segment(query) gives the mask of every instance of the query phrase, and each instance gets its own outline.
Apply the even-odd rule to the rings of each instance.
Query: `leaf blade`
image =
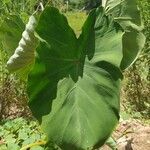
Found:
[[[66,49],[64,48],[58,50],[56,45],[56,50],[50,37],[54,35],[53,26],[45,26],[47,32],[42,32],[42,34],[38,31],[44,31],[39,27],[43,25],[43,21],[39,21],[40,23],[37,28],[39,39],[42,39],[40,44],[37,50],[38,56],[36,59],[35,65],[29,77],[28,89],[30,100],[30,106],[34,114],[41,122],[43,128],[47,134],[50,141],[52,141],[59,145],[63,149],[84,149],[101,146],[107,140],[118,121],[119,117],[119,101],[120,79],[122,76],[119,67],[122,57],[122,30],[118,25],[113,23],[112,20],[103,14],[103,9],[101,9],[97,12],[97,16],[93,15],[91,17],[97,17],[93,20],[103,19],[98,22],[95,28],[92,23],[88,23],[88,27],[84,28],[84,32],[88,32],[88,28],[92,28],[94,35],[98,40],[93,43],[97,46],[93,48],[98,54],[104,49],[105,54],[103,56],[107,55],[106,51],[113,52],[120,55],[118,58],[115,58],[116,62],[112,59],[108,59],[108,57],[101,57],[97,59],[95,55],[89,60],[84,58],[90,53],[85,45],[87,44],[89,35],[84,33],[81,39],[74,38],[74,33],[70,32],[72,37],[65,35],[68,34],[68,29],[65,29],[66,33],[64,35],[68,40],[73,39],[70,41],[77,43],[75,47],[69,49],[71,54],[66,54]],[[105,47],[106,44],[102,44],[102,48],[99,48],[98,44],[103,38],[109,40],[109,39],[105,34],[118,39],[114,42],[110,41],[111,45],[115,44],[113,48]],[[45,11],[47,18],[56,12],[59,19],[63,16],[50,7],[51,11],[46,9]],[[75,57],[78,61],[74,63],[67,61]],[[66,22],[64,28],[70,28]],[[106,28],[102,29],[104,24],[106,24]],[[84,43],[78,40],[82,40],[85,39]],[[56,20],[61,23],[60,19]],[[82,69],[81,73],[77,72]],[[78,55],[74,53],[78,51]],[[42,15],[41,17],[46,17]],[[80,43],[82,43],[80,47]]]
[[[123,58],[120,67],[123,70],[127,68],[133,64],[138,56],[138,55],[143,48],[145,43],[145,37],[142,33],[143,27],[143,21],[142,23],[140,12],[137,6],[136,0],[104,0],[103,3],[103,7],[104,7],[107,14],[112,14],[116,22],[117,22],[122,26],[125,31],[125,33],[123,39]],[[132,40],[132,45],[131,43]]]

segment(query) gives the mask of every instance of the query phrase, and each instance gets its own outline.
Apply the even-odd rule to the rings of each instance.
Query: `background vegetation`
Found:
[[[15,74],[11,75],[8,72],[6,68],[6,62],[8,58],[9,54],[4,51],[0,42],[0,121],[1,119],[0,130],[1,136],[0,143],[0,149],[5,150],[13,149],[15,145],[16,150],[26,143],[31,143],[37,140],[40,140],[45,138],[41,132],[36,122],[31,120],[34,120],[28,107],[27,106],[27,96],[25,90],[26,84],[18,79]],[[143,33],[146,35],[147,39],[145,46],[136,62],[128,69],[124,72],[124,76],[125,74],[122,90],[121,96],[122,100],[121,107],[122,105],[122,112],[126,114],[131,114],[131,117],[142,119],[150,119],[150,56],[150,4],[149,0],[138,0],[138,4],[143,20],[145,28]],[[59,7],[61,11],[65,13],[69,21],[70,26],[74,29],[77,35],[79,35],[82,26],[86,18],[86,12],[77,11],[75,10],[80,10],[90,2],[90,0],[70,0],[69,5],[66,1],[60,0],[47,0],[43,0],[43,4],[50,4],[54,6]],[[29,15],[33,13],[37,5],[38,1],[36,0],[0,0],[0,26],[3,19],[9,14],[17,14],[22,18],[24,22],[27,22]],[[8,119],[18,118],[16,117],[31,118],[30,121],[22,118],[13,120],[14,121],[8,121]],[[91,6],[95,8],[97,1],[95,0]],[[46,147],[37,147],[38,150],[46,149]],[[27,138],[31,136],[31,139]]]
[[[122,92],[122,104],[124,108],[124,111],[126,111],[131,114],[132,114],[133,117],[138,118],[145,118],[150,119],[150,73],[150,14],[150,2],[147,0],[138,0],[138,4],[139,8],[141,11],[141,16],[143,20],[144,26],[144,33],[146,37],[146,43],[144,48],[141,52],[138,58],[134,64],[129,69],[124,72],[125,77]]]

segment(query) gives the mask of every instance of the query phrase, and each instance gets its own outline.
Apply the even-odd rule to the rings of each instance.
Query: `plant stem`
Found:
[[[37,141],[39,142],[32,143],[25,146],[20,149],[21,150],[27,150],[27,149],[35,146],[44,145],[48,142],[44,141]]]

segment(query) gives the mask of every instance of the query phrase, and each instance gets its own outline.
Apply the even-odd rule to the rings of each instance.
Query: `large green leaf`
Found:
[[[128,67],[135,61],[138,56],[139,52],[141,51],[144,46],[145,41],[145,37],[141,32],[143,29],[143,25],[141,19],[140,12],[136,4],[136,0],[103,0],[102,2],[105,9],[106,14],[111,14],[114,18],[114,20],[120,24],[126,32],[123,37],[123,57],[121,65],[121,68],[122,70],[127,68]]]
[[[60,146],[63,150],[73,150],[84,149],[101,146],[107,139],[110,135],[118,121],[119,117],[119,101],[120,79],[122,75],[119,68],[122,58],[122,37],[123,33],[121,28],[118,24],[113,22],[112,18],[105,16],[102,8],[92,11],[86,21],[83,27],[83,31],[79,39],[77,39],[72,29],[70,28],[66,19],[58,10],[52,7],[47,7],[42,14],[39,21],[36,31],[41,42],[37,50],[37,56],[35,65],[29,76],[28,89],[30,102],[29,103],[34,115],[41,121],[42,127],[47,134],[49,140],[54,142]]]

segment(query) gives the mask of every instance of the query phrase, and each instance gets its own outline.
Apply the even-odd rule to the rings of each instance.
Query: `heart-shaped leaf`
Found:
[[[103,8],[98,8],[97,10],[93,10],[89,15],[83,27],[83,31],[79,38],[77,39],[72,29],[70,28],[66,19],[56,8],[51,7],[47,7],[41,15],[36,31],[41,42],[37,50],[37,56],[35,65],[29,76],[28,90],[30,101],[30,106],[35,116],[41,121],[43,129],[47,134],[49,140],[54,142],[60,146],[63,150],[84,149],[101,146],[107,139],[110,135],[118,121],[119,117],[119,101],[120,79],[123,78],[119,68],[122,58],[122,34],[123,36],[122,28],[116,23],[113,20],[110,16],[105,16]]]

